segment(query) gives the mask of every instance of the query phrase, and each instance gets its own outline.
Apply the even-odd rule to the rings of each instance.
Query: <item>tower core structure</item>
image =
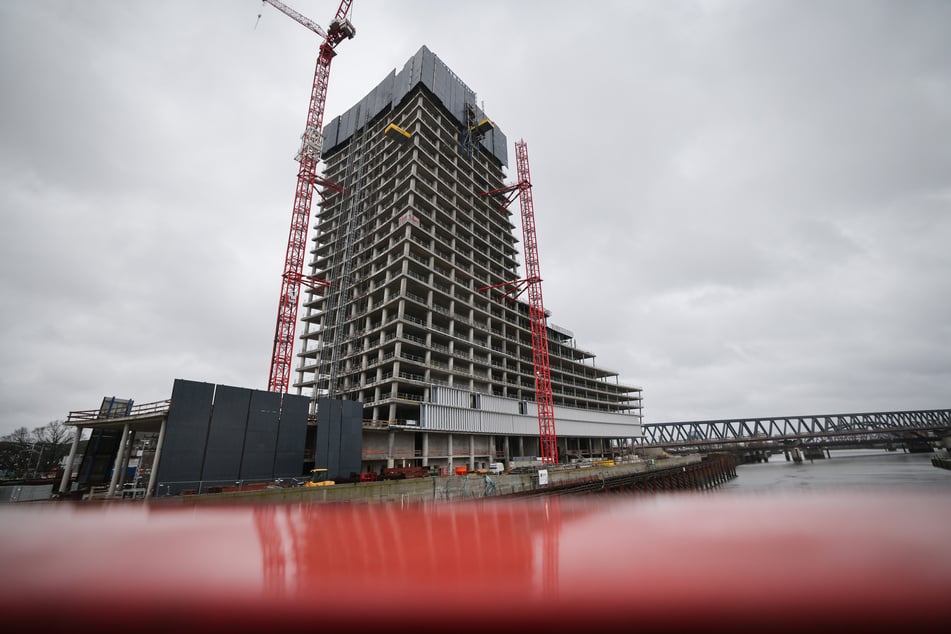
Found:
[[[343,192],[320,200],[307,274],[335,281],[331,286],[308,289],[303,306],[303,341],[296,386],[318,398],[324,395],[363,403],[365,455],[371,428],[398,430],[404,435],[386,440],[380,451],[388,464],[425,455],[446,455],[451,467],[453,455],[500,457],[540,455],[531,310],[527,301],[500,302],[483,288],[519,276],[519,252],[512,212],[484,193],[504,188],[508,161],[507,138],[477,103],[476,94],[425,46],[398,71],[394,70],[362,100],[324,126],[323,141],[324,178],[343,187]],[[641,389],[620,384],[614,371],[594,365],[595,354],[578,346],[571,331],[547,322],[553,409],[558,423],[560,452],[565,461],[597,439],[616,443],[640,435]],[[452,436],[465,432],[467,449],[453,451]]]

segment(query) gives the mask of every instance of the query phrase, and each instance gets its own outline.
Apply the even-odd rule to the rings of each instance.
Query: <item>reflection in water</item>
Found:
[[[214,622],[217,631],[243,632],[327,630],[429,631],[469,621],[527,631],[671,630],[749,631],[752,626],[801,632],[821,624],[829,629],[879,629],[886,623],[898,631],[933,630],[934,606],[944,605],[951,582],[951,551],[946,547],[951,510],[944,491],[860,489],[777,495],[671,494],[479,501],[402,507],[398,505],[255,505],[214,508],[116,504],[76,509],[66,504],[0,509],[0,570],[0,610],[8,631],[62,631],[95,622],[99,631],[134,627],[138,633],[195,630]]]
[[[331,590],[331,593],[382,590],[380,585],[399,578],[401,585],[444,583],[465,585],[471,579],[495,579],[501,586],[513,585],[551,596],[558,590],[559,537],[563,521],[584,515],[585,503],[575,503],[564,513],[561,498],[523,501],[516,505],[496,501],[402,508],[398,505],[262,505],[253,509],[255,526],[261,542],[265,592],[276,594],[292,594]]]
[[[672,561],[738,570],[734,553],[774,551],[779,559],[800,549],[805,535],[828,542],[822,546],[831,556],[840,557],[840,548],[854,547],[853,534],[843,543],[837,531],[851,523],[865,530],[872,526],[890,539],[897,535],[919,547],[944,520],[921,521],[925,514],[937,512],[923,493],[948,490],[949,473],[932,467],[926,456],[833,453],[833,459],[798,465],[781,461],[740,467],[740,476],[720,487],[714,495],[618,495],[475,501],[403,507],[395,504],[260,505],[252,509],[263,565],[263,587],[267,595],[327,603],[350,596],[379,596],[380,592],[404,601],[416,600],[413,595],[424,589],[431,594],[462,591],[490,581],[494,602],[508,597],[574,598],[592,590],[590,571],[649,569],[654,580],[670,575]],[[766,498],[754,503],[730,495],[754,490]],[[889,567],[911,562],[893,547]],[[910,488],[896,496],[889,484],[906,483]],[[676,586],[687,584],[689,579],[674,575]],[[800,558],[784,563],[787,575]],[[641,599],[655,588],[640,585]],[[789,497],[793,490],[811,495]]]

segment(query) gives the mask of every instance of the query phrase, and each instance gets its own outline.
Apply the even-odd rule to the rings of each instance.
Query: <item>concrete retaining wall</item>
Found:
[[[394,502],[405,503],[438,502],[517,494],[542,493],[547,487],[539,486],[537,473],[492,475],[477,475],[436,477],[344,484],[314,488],[298,487],[283,489],[195,495],[153,499],[151,503],[206,504],[219,504],[287,502],[299,503],[310,502],[336,502],[359,503]],[[644,461],[607,467],[563,468],[549,470],[549,488],[553,489],[572,483],[597,482],[624,476],[686,466],[701,462],[701,456],[672,457],[656,461]]]

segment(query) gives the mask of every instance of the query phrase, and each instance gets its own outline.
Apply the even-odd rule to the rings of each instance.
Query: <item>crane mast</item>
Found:
[[[531,327],[536,400],[538,413],[540,451],[543,464],[558,464],[558,451],[555,425],[548,346],[546,314],[543,301],[532,192],[527,145],[523,139],[515,143],[518,184],[486,192],[482,195],[504,194],[506,198],[503,208],[511,203],[515,197],[519,198],[522,223],[526,272],[526,278],[485,287],[481,290],[510,287],[503,296],[513,300],[524,291],[528,293],[529,316]]]
[[[285,393],[289,389],[301,285],[306,285],[313,288],[329,286],[329,282],[303,274],[303,269],[314,188],[319,185],[338,191],[342,190],[339,186],[317,175],[317,167],[321,157],[323,120],[331,61],[336,54],[334,49],[341,41],[354,37],[355,31],[348,18],[352,0],[342,0],[327,31],[309,19],[277,0],[263,0],[267,3],[323,38],[316,64],[306,123],[298,156],[299,167],[284,266],[268,384],[268,391]]]

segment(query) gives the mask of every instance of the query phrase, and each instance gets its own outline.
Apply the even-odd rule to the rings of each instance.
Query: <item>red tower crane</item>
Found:
[[[538,412],[540,451],[543,464],[558,464],[558,454],[549,361],[546,314],[543,301],[538,251],[527,146],[523,139],[515,144],[518,183],[486,192],[482,196],[504,194],[506,198],[503,208],[508,206],[517,196],[520,200],[526,272],[526,278],[484,287],[480,290],[485,290],[509,287],[503,295],[513,301],[524,292],[528,290],[529,316],[531,325],[536,399]]]
[[[319,25],[277,0],[262,0],[323,38],[316,64],[306,124],[298,157],[299,166],[294,203],[286,252],[268,385],[268,391],[284,393],[288,390],[293,359],[293,352],[301,284],[314,288],[330,285],[328,281],[302,275],[314,188],[319,185],[338,192],[342,190],[340,186],[317,175],[317,166],[321,158],[323,118],[331,63],[336,54],[334,49],[341,41],[354,37],[355,30],[348,18],[353,0],[341,0],[335,16],[326,32]]]

